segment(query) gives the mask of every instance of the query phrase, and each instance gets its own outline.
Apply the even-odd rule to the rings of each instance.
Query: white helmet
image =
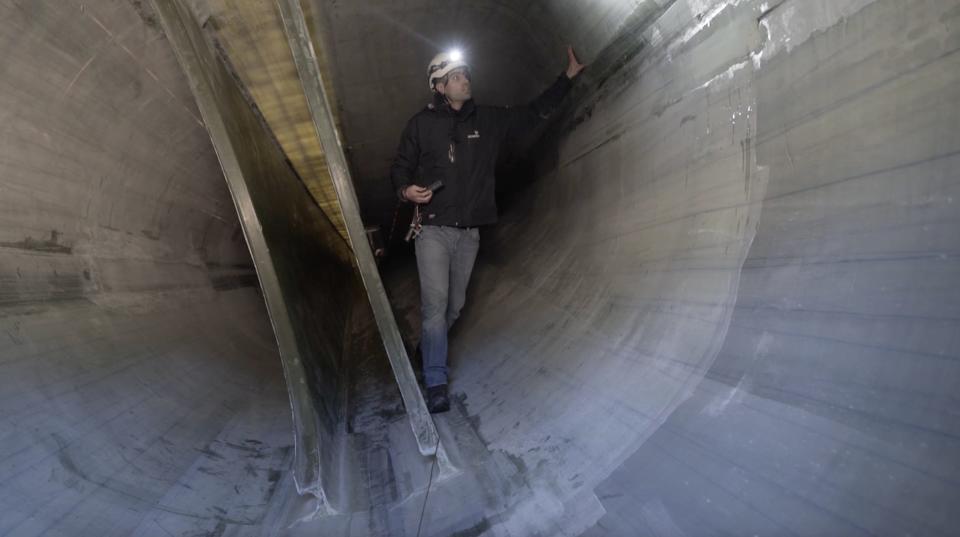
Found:
[[[434,84],[436,80],[442,78],[452,71],[459,68],[469,68],[468,64],[462,59],[462,55],[459,51],[455,50],[441,53],[436,55],[431,61],[428,66],[428,84],[431,91],[435,91]]]

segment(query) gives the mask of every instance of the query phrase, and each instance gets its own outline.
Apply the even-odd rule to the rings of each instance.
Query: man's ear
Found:
[[[441,95],[445,96],[445,84],[442,82],[437,82],[435,86],[437,92]]]

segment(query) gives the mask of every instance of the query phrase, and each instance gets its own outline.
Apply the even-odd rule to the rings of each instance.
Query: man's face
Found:
[[[456,69],[448,74],[445,82],[439,82],[437,85],[437,91],[453,102],[464,102],[468,100],[472,97],[471,90],[471,85],[469,73],[464,69]]]

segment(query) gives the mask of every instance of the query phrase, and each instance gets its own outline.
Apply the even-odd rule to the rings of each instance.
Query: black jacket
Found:
[[[422,207],[423,225],[440,225],[470,227],[491,224],[497,221],[495,197],[495,169],[500,150],[506,141],[517,139],[526,130],[546,119],[559,105],[572,86],[572,81],[562,74],[547,90],[527,106],[513,107],[479,106],[468,100],[458,112],[438,99],[410,119],[403,133],[396,157],[391,168],[391,178],[397,193],[402,197],[402,190],[412,184],[426,187],[439,180],[444,186],[435,192],[430,202]]]

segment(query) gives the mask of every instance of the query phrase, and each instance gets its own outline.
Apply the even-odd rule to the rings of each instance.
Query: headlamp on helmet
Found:
[[[453,49],[436,55],[431,61],[428,66],[428,84],[431,91],[435,91],[435,85],[437,80],[442,79],[453,70],[462,68],[469,69],[469,67],[463,59],[463,55],[461,51],[457,49]]]

